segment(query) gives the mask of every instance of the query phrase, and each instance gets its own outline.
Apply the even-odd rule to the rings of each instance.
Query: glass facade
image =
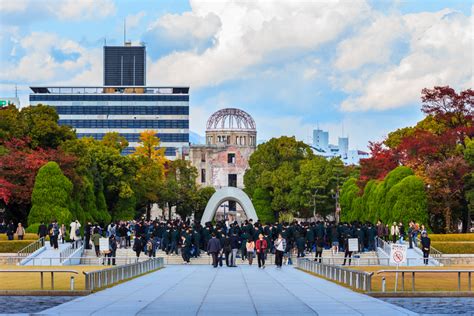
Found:
[[[126,138],[129,143],[136,143],[125,149],[122,153],[127,155],[135,151],[134,146],[140,142],[140,132],[147,129],[152,129],[156,131],[162,145],[166,148],[165,155],[172,159],[184,147],[189,145],[189,88],[184,87],[178,88],[146,87],[143,93],[128,93],[123,90],[111,88],[113,92],[109,93],[105,92],[110,88],[98,87],[32,87],[33,92],[30,96],[30,105],[40,104],[49,105],[55,108],[59,116],[59,124],[73,127],[76,131],[78,137],[91,137],[101,140],[107,132],[116,131]]]
[[[189,120],[140,120],[136,119],[124,120],[97,119],[71,120],[67,119],[61,120],[60,118],[59,123],[61,125],[68,125],[77,128],[132,128],[136,129],[140,128],[153,129],[168,128],[185,129],[189,128]]]
[[[59,115],[128,115],[189,115],[189,106],[55,106],[56,110]]]
[[[144,46],[104,46],[104,86],[144,86],[146,83],[145,77],[146,69],[146,50]]]
[[[157,133],[156,135],[160,140],[162,142],[185,142],[185,143],[189,142],[189,133]],[[120,135],[126,138],[128,142],[140,142],[140,133],[120,133]],[[105,133],[77,133],[77,137],[91,137],[100,140],[104,137]]]

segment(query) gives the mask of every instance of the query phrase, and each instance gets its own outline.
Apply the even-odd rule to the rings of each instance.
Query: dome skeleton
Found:
[[[227,108],[218,111],[211,115],[211,116],[207,122],[207,130],[256,130],[256,126],[255,122],[251,116],[246,112],[242,110],[234,108]]]

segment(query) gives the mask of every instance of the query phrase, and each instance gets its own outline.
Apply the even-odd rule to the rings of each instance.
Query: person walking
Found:
[[[64,224],[61,224],[59,236],[62,244],[64,244],[66,237],[65,239],[66,233],[66,228]]]
[[[231,257],[230,255],[232,250],[231,245],[231,237],[227,236],[223,238],[223,248],[225,259],[226,265],[227,267],[231,267]]]
[[[322,255],[324,247],[324,240],[323,238],[318,236],[316,239],[316,248],[315,257],[314,261],[318,261],[320,264],[322,260]]]
[[[47,226],[45,225],[43,221],[42,220],[38,228],[38,232],[37,234],[39,238],[43,238],[47,236],[48,232]]]
[[[144,246],[142,238],[140,234],[138,234],[134,240],[133,248],[132,248],[135,253],[136,253],[136,257],[139,258],[141,253]]]
[[[230,236],[231,252],[231,267],[236,267],[236,259],[238,250],[240,247],[240,241],[238,235],[237,237],[237,232],[238,231],[234,230],[231,237]]]
[[[427,234],[426,230],[425,232],[422,233],[421,242],[422,249],[423,255],[423,263],[426,265],[428,265],[429,261],[429,257],[430,251],[431,241]]]
[[[245,247],[247,258],[250,266],[253,262],[255,248],[255,244],[252,238],[250,236],[247,240]]]
[[[77,219],[75,221],[71,222],[70,227],[70,238],[71,242],[81,239],[80,235],[80,229],[81,225]]]
[[[14,236],[16,229],[15,225],[12,219],[7,226],[7,230],[6,232],[8,240],[13,240],[14,238]]]
[[[116,265],[116,258],[117,242],[114,234],[109,237],[109,251],[107,255],[108,259],[107,258],[107,263],[109,266],[112,262],[112,265]]]
[[[58,249],[58,243],[59,231],[59,227],[56,220],[53,220],[52,224],[50,226],[50,231],[49,229],[50,235],[50,243],[51,245],[54,249]]]
[[[399,228],[396,222],[393,222],[393,224],[390,229],[390,235],[392,238],[392,242],[395,243],[397,242],[397,238],[399,234]]]
[[[218,256],[222,249],[221,241],[217,238],[215,233],[212,233],[212,237],[209,241],[207,247],[207,251],[212,257],[212,264],[214,268],[217,268],[218,264]]]
[[[275,263],[277,268],[281,269],[283,261],[283,255],[285,251],[286,247],[286,241],[282,236],[282,234],[278,234],[278,238],[274,241],[275,253]]]
[[[268,247],[267,241],[263,238],[263,234],[259,234],[259,238],[256,243],[256,248],[258,263],[259,268],[265,269],[265,252]]]
[[[25,230],[21,223],[18,223],[18,226],[16,230],[16,233],[18,240],[22,240],[24,239],[25,231]]]
[[[85,227],[84,231],[85,241],[85,249],[90,249],[90,242],[92,229],[92,225],[89,221]]]

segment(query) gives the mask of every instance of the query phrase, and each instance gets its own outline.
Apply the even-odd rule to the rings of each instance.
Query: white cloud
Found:
[[[64,20],[73,19],[81,19],[102,18],[114,14],[116,10],[115,3],[111,0],[63,0],[59,1],[49,1],[48,6],[49,10],[53,13],[59,18]]]
[[[344,71],[357,69],[366,64],[383,64],[388,62],[390,58],[393,49],[392,44],[398,39],[402,38],[406,34],[402,17],[398,15],[392,15],[388,16],[378,13],[374,13],[372,17],[368,17],[371,21],[369,25],[362,28],[355,36],[345,39],[338,45],[337,52],[338,57],[335,62],[335,66],[340,70]]]
[[[214,44],[202,52],[197,52],[192,50],[175,52],[160,59],[149,66],[149,78],[158,83],[165,82],[169,84],[189,84],[196,88],[217,84],[240,76],[249,67],[272,60],[277,61],[315,49],[321,45],[335,39],[348,27],[360,19],[368,8],[365,1],[341,2],[278,2],[244,2],[240,1],[226,2],[209,2],[191,1],[192,11],[179,15],[167,15],[155,22],[153,26],[166,26],[171,35],[181,36],[188,33],[193,37],[200,36],[205,37],[214,33],[216,24],[208,23],[209,16],[218,17],[221,24],[220,28],[215,34]],[[203,25],[213,25],[202,29],[196,26],[196,21],[207,22]],[[306,76],[311,76],[311,70]]]
[[[350,84],[348,85],[351,96],[340,105],[343,111],[383,110],[400,107],[419,101],[421,90],[426,87],[432,87],[436,85],[448,85],[460,89],[465,89],[473,86],[473,36],[472,32],[473,18],[450,10],[444,10],[439,12],[431,13],[409,14],[402,17],[406,32],[409,37],[409,52],[397,63],[373,71],[361,82],[361,78],[353,77],[349,79]]]
[[[15,63],[2,64],[3,68],[0,74],[0,80],[13,80],[31,83],[40,82],[44,84],[73,82],[80,83],[80,81],[74,78],[79,78],[88,79],[80,84],[87,82],[90,84],[99,83],[101,77],[100,74],[102,68],[101,49],[86,49],[76,42],[59,37],[55,34],[42,32],[34,32],[19,40],[19,44],[21,48],[28,52]],[[56,60],[53,56],[52,51],[53,49],[65,55],[73,54],[76,58],[61,60]]]
[[[128,15],[126,18],[126,24],[127,28],[134,28],[140,25],[140,23],[143,18],[146,14],[144,11],[137,12],[139,13]]]
[[[0,10],[2,11],[11,13],[12,12],[17,12],[22,11],[26,9],[28,4],[28,0],[0,0]]]

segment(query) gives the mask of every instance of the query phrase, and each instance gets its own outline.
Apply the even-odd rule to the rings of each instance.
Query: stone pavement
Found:
[[[169,266],[161,270],[85,297],[82,297],[39,313],[37,315],[160,315],[330,315],[417,315],[410,311],[368,296],[354,292],[346,288],[286,266],[281,270],[271,267],[261,270],[254,266],[243,265],[236,268],[223,267],[215,269],[210,266],[183,266]]]

